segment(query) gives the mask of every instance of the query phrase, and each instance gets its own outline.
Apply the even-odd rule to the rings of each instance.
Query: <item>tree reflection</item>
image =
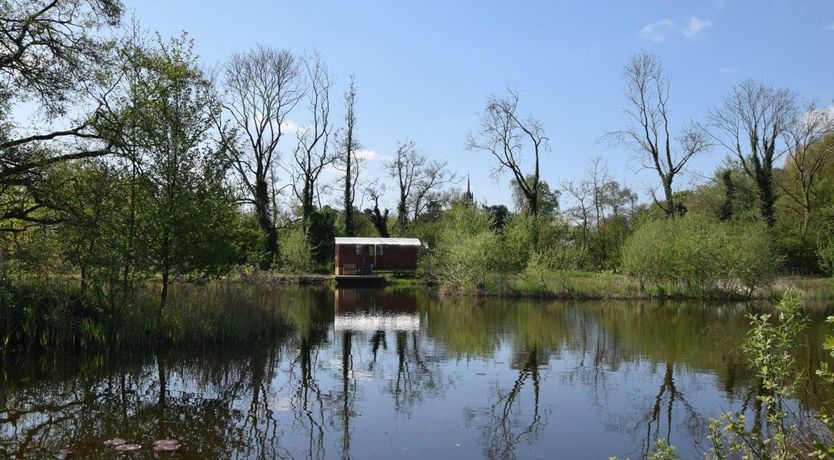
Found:
[[[60,449],[75,447],[84,458],[112,458],[114,452],[101,444],[113,436],[149,445],[155,439],[174,437],[182,443],[177,458],[206,458],[351,457],[369,455],[368,448],[389,448],[396,443],[425,442],[412,433],[392,431],[391,445],[368,445],[365,428],[388,432],[388,425],[428,420],[424,408],[442,407],[438,428],[459,427],[458,414],[463,410],[469,431],[479,439],[484,457],[511,458],[554,447],[547,435],[559,434],[555,416],[566,417],[551,405],[570,394],[585,399],[570,402],[583,408],[582,427],[619,450],[611,451],[645,457],[658,437],[681,446],[686,440],[703,439],[705,418],[739,405],[752,424],[766,430],[767,414],[762,414],[759,389],[736,350],[746,331],[745,306],[655,304],[474,301],[466,299],[409,298],[406,292],[363,292],[343,297],[340,305],[330,290],[289,290],[281,306],[288,323],[287,335],[249,346],[79,357],[38,355],[35,359],[0,354],[0,458],[53,458]],[[821,389],[808,384],[804,401],[831,400]],[[818,367],[819,353],[802,356],[808,369]],[[819,320],[818,335],[807,339],[818,344],[828,329]],[[471,376],[472,367],[483,367],[488,376]],[[440,433],[436,442],[446,441],[452,434]]]
[[[547,418],[543,417],[540,405],[541,397],[541,382],[540,367],[546,363],[546,358],[542,355],[538,346],[533,345],[525,350],[517,353],[514,359],[519,372],[509,389],[502,389],[496,385],[493,390],[495,401],[486,410],[472,412],[470,416],[472,420],[481,420],[479,424],[484,447],[483,453],[487,458],[500,459],[511,459],[516,457],[516,448],[520,442],[534,443],[541,437],[547,424]],[[525,386],[529,386],[532,397],[526,408],[521,398]]]
[[[25,386],[0,385],[0,458],[54,458],[61,449],[74,448],[85,458],[113,458],[113,450],[103,445],[104,440],[117,437],[148,446],[153,440],[176,437],[183,447],[178,455],[182,458],[231,458],[242,456],[253,458],[285,457],[289,453],[279,447],[277,425],[266,403],[268,375],[260,373],[270,368],[262,356],[251,361],[244,359],[197,360],[196,364],[167,353],[161,353],[154,356],[119,362],[115,372],[104,366],[104,359],[73,363],[67,370],[48,377],[18,377],[14,381]],[[249,411],[238,410],[235,402],[248,396]],[[249,366],[262,366],[260,372],[250,372]]]
[[[355,386],[352,381],[353,377],[353,362],[352,347],[353,331],[346,330],[342,332],[341,375],[342,388],[341,391],[341,409],[340,413],[341,419],[342,437],[341,454],[342,458],[347,459],[351,458],[350,451],[351,430],[350,425],[350,421],[354,411],[352,405],[352,401],[355,400]]]
[[[433,364],[427,361],[421,351],[421,336],[415,331],[397,331],[395,335],[396,339],[396,376],[389,380],[386,390],[394,397],[394,409],[398,412],[407,411],[424,400],[426,396],[439,397],[444,390],[438,380],[439,369]]]

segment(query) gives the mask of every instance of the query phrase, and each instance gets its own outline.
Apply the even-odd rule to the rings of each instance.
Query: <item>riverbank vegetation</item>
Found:
[[[796,357],[804,347],[801,337],[809,322],[801,307],[801,297],[794,292],[784,297],[773,312],[750,315],[751,326],[747,338],[741,348],[750,368],[759,382],[761,393],[757,397],[757,407],[762,416],[750,421],[743,411],[725,413],[719,418],[709,420],[707,440],[710,448],[705,454],[706,458],[724,459],[735,458],[788,459],[811,458],[827,458],[834,454],[834,421],[825,405],[817,411],[803,412],[792,403],[798,392],[801,380],[807,378],[816,379],[818,385],[834,388],[834,377],[827,362],[822,360],[818,369],[806,369]],[[648,457],[659,460],[671,460],[680,458],[667,439],[656,439],[654,452]],[[829,335],[823,347],[834,358],[834,335]],[[828,317],[828,323],[834,323],[834,317]]]
[[[225,313],[195,313],[186,298],[174,298],[171,292],[241,273],[257,277],[333,272],[334,236],[418,236],[429,248],[420,260],[419,279],[453,295],[514,295],[548,297],[771,297],[777,275],[830,276],[834,265],[834,140],[831,110],[804,103],[790,90],[750,81],[740,83],[700,122],[679,127],[669,112],[670,76],[656,56],[640,53],[624,65],[625,122],[606,137],[633,154],[657,179],[654,189],[642,195],[610,174],[603,159],[591,160],[585,177],[556,184],[542,163],[559,160],[543,123],[524,112],[518,92],[490,95],[465,144],[470,156],[492,162],[496,176],[509,176],[514,203],[485,203],[461,185],[462,176],[420,149],[417,140],[400,141],[379,178],[369,175],[356,106],[361,103],[361,82],[351,77],[341,89],[322,55],[258,46],[237,52],[208,73],[188,36],[166,37],[143,30],[138,20],[124,21],[124,5],[116,0],[72,0],[52,2],[9,0],[0,27],[5,56],[0,62],[0,122],[0,269],[5,340],[67,347],[89,342],[130,343],[149,336],[227,339],[246,335],[245,329],[225,330]],[[691,159],[711,150],[728,157],[709,179],[688,190],[679,187]],[[255,324],[269,312],[243,310]]]

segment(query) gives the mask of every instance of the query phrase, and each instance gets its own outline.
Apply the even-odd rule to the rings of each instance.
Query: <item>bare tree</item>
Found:
[[[304,228],[308,230],[309,220],[314,208],[314,198],[319,177],[324,168],[338,160],[338,155],[331,146],[330,99],[331,79],[326,67],[318,53],[305,61],[304,65],[309,81],[309,87],[307,93],[307,108],[312,118],[309,123],[297,132],[297,145],[293,155],[292,172],[294,179],[292,186],[296,198],[301,202],[302,214],[302,221]]]
[[[443,199],[443,188],[448,185],[455,183],[457,176],[456,172],[448,170],[448,163],[445,161],[434,160],[428,162],[422,169],[415,183],[409,206],[411,208],[413,220],[417,220],[431,205]]]
[[[606,162],[601,157],[594,157],[591,161],[587,171],[591,185],[592,197],[592,205],[594,212],[594,220],[597,228],[601,227],[605,222],[605,208],[607,204],[607,200],[606,193],[607,189],[613,181],[610,176]]]
[[[470,134],[467,141],[467,149],[474,152],[486,152],[498,161],[498,165],[493,171],[494,176],[500,176],[505,170],[509,170],[529,204],[528,209],[532,216],[538,216],[539,203],[540,155],[549,149],[548,140],[540,122],[532,118],[521,120],[518,115],[518,94],[509,90],[507,95],[501,97],[491,96],[481,116],[478,138]],[[521,159],[525,143],[529,144],[532,149],[533,163],[533,172],[527,175],[523,170]]]
[[[774,223],[774,204],[776,197],[773,174],[774,163],[784,154],[784,146],[778,145],[780,137],[787,133],[796,117],[796,98],[793,92],[787,89],[777,89],[759,82],[748,80],[733,88],[721,105],[710,113],[711,136],[740,161],[744,171],[756,184],[762,217],[768,226],[772,227]]]
[[[379,184],[377,180],[367,186],[365,192],[369,196],[373,203],[373,208],[368,208],[363,211],[371,221],[376,229],[380,237],[386,238],[390,236],[390,233],[388,229],[388,222],[389,210],[386,208],[383,213],[380,209],[380,200],[385,191],[384,185]]]
[[[397,208],[397,227],[400,232],[404,232],[407,224],[408,216],[408,205],[414,185],[417,180],[420,173],[420,169],[425,165],[428,160],[426,156],[417,151],[414,140],[407,140],[404,142],[398,142],[396,149],[395,158],[390,162],[386,162],[385,165],[388,170],[390,176],[396,179],[399,194]]]
[[[426,154],[418,151],[413,140],[408,140],[397,144],[395,157],[392,161],[384,163],[390,176],[396,180],[399,192],[397,210],[397,227],[401,233],[405,231],[410,213],[413,220],[418,219],[421,213],[425,211],[431,202],[439,199],[440,190],[443,186],[454,182],[457,175],[448,170],[447,162],[434,160],[430,160]]]
[[[353,236],[355,232],[353,215],[355,196],[355,189],[358,182],[359,175],[356,152],[359,148],[359,144],[355,137],[356,118],[355,113],[355,106],[357,93],[354,76],[351,76],[349,87],[344,96],[344,101],[346,110],[345,119],[345,132],[341,143],[344,169],[345,173],[344,184],[344,207],[345,235],[349,236]]]
[[[592,217],[592,197],[594,192],[592,184],[587,180],[576,182],[565,181],[561,186],[564,192],[575,201],[575,205],[567,209],[568,215],[581,226],[583,247],[587,247],[588,243]]]
[[[225,87],[226,95],[222,113],[229,118],[228,124],[221,118],[218,122],[232,167],[236,172],[244,193],[244,202],[252,205],[257,213],[259,226],[266,237],[266,257],[262,262],[262,267],[268,267],[278,254],[277,232],[274,221],[271,196],[274,192],[273,167],[278,155],[278,144],[286,129],[288,115],[303,97],[304,93],[299,62],[289,51],[263,46],[258,46],[250,51],[234,54],[225,65]]]
[[[674,217],[676,210],[673,194],[673,185],[675,177],[682,171],[690,159],[709,148],[706,134],[699,126],[692,124],[684,128],[674,137],[671,133],[668,104],[671,79],[656,56],[644,52],[633,57],[624,67],[626,111],[632,122],[630,127],[613,134],[636,151],[644,167],[655,171],[659,176],[664,195],[664,199],[662,203],[652,194],[658,206],[662,208],[668,217]]]
[[[812,103],[804,113],[787,128],[783,135],[788,150],[788,168],[791,173],[792,184],[783,187],[784,192],[801,208],[803,217],[800,223],[800,232],[802,236],[806,235],[811,221],[813,208],[812,202],[819,173],[824,166],[834,160],[834,140],[824,141],[834,135],[834,116],[830,110],[820,109]]]

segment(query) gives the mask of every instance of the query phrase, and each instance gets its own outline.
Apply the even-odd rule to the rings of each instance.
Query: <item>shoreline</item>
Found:
[[[625,275],[605,272],[567,272],[556,276],[559,288],[553,289],[538,285],[531,279],[522,275],[512,275],[501,281],[499,275],[491,275],[486,286],[477,291],[447,290],[435,283],[416,277],[398,277],[387,275],[385,288],[410,288],[429,289],[443,297],[504,299],[573,300],[607,300],[676,301],[697,300],[717,302],[775,301],[788,291],[801,291],[805,299],[834,302],[834,278],[795,275],[777,277],[769,286],[756,289],[750,296],[740,292],[719,290],[702,291],[671,286],[646,288],[641,291],[634,280]],[[223,277],[215,280],[245,283],[273,283],[284,286],[336,287],[331,275],[319,274],[292,274],[261,272],[237,277],[233,276]]]

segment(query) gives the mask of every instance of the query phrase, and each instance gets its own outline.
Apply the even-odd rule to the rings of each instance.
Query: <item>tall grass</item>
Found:
[[[58,280],[20,280],[14,283],[4,283],[0,288],[0,349],[29,349],[33,348],[74,350],[101,347],[119,349],[138,346],[217,343],[236,343],[256,341],[281,333],[288,327],[279,302],[280,297],[271,289],[227,281],[218,281],[202,285],[175,285],[171,291],[168,305],[160,317],[157,294],[158,290],[154,283],[143,285],[128,299],[118,296],[108,296],[96,291],[83,291],[74,285]]]

